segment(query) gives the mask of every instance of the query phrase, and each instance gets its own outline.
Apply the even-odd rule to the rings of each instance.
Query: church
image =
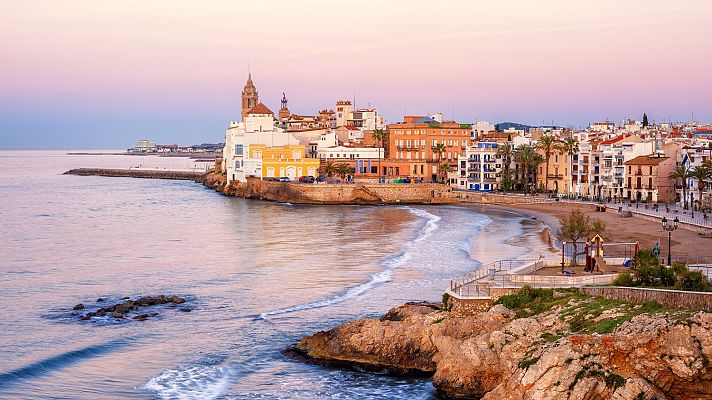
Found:
[[[306,158],[306,148],[291,134],[279,126],[274,114],[269,108],[259,101],[259,94],[249,73],[248,80],[242,92],[241,121],[231,121],[225,136],[225,146],[223,152],[223,170],[228,184],[232,181],[246,182],[248,177],[263,179],[268,178],[287,178],[295,180],[302,176],[317,176],[320,163],[318,159]],[[286,108],[286,101],[283,97],[281,114]]]

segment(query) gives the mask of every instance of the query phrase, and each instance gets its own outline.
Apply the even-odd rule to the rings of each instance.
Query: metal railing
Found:
[[[461,288],[478,280],[480,280],[494,272],[496,277],[497,272],[508,271],[530,265],[539,261],[539,259],[515,259],[511,260],[498,260],[484,265],[476,270],[465,273],[450,280],[450,288],[453,292],[457,292]]]

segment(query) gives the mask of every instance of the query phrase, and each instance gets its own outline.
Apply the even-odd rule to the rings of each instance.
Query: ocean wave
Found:
[[[214,399],[224,395],[227,390],[234,372],[232,368],[221,365],[193,365],[164,370],[161,375],[153,378],[140,388],[155,393],[160,399],[179,399],[183,400],[204,399]]]
[[[324,298],[324,299],[314,302],[302,304],[259,314],[258,319],[266,319],[272,316],[328,306],[354,298],[381,284],[388,282],[393,278],[394,270],[405,264],[412,256],[412,250],[416,244],[428,238],[438,228],[441,218],[424,210],[409,207],[405,207],[409,212],[427,221],[420,230],[416,238],[406,244],[405,250],[392,257],[382,260],[380,263],[385,269],[371,275],[368,280],[350,288],[340,294]]]
[[[118,339],[109,342],[88,346],[83,348],[69,351],[41,360],[32,363],[5,373],[0,373],[0,387],[10,384],[17,380],[32,378],[46,374],[65,367],[71,364],[104,354],[113,351],[129,341],[128,339]]]

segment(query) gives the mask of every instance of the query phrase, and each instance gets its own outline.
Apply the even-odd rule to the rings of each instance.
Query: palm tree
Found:
[[[325,166],[324,168],[324,172],[330,177],[334,175],[333,174],[337,172],[337,168],[332,161],[328,161]]]
[[[448,164],[440,164],[438,168],[439,172],[443,175],[443,179],[442,177],[441,182],[445,181],[445,177],[447,177],[447,175],[450,171],[451,172],[455,170]]]
[[[355,168],[345,163],[340,163],[335,166],[336,171],[343,180],[346,176],[355,172]]]
[[[514,154],[514,159],[522,166],[523,170],[523,177],[524,191],[526,195],[528,191],[529,181],[529,169],[534,159],[536,154],[536,150],[530,145],[522,144],[515,149]]]
[[[538,177],[537,168],[540,164],[544,162],[544,157],[536,151],[532,158],[530,167],[533,172],[533,181],[535,185],[535,189],[536,187],[536,182],[538,181]]]
[[[545,191],[548,192],[548,179],[549,163],[552,152],[559,150],[561,147],[561,143],[552,135],[543,135],[538,141],[535,145],[535,149],[542,151],[544,154],[544,159],[546,164],[545,177]]]
[[[381,149],[384,149],[383,143],[387,136],[387,131],[383,129],[375,129],[372,133],[373,138],[379,145],[378,169],[379,184],[381,181]]]
[[[503,161],[503,170],[502,185],[505,190],[508,190],[510,183],[511,177],[510,170],[511,162],[513,158],[514,154],[514,149],[511,143],[508,141],[502,145],[498,147],[497,152],[497,156],[501,157]]]
[[[438,171],[441,165],[442,155],[445,151],[447,146],[443,143],[439,143],[434,145],[433,144],[432,149],[433,153],[437,156],[438,169]]]
[[[568,167],[569,175],[569,187],[567,189],[569,195],[573,190],[573,181],[571,178],[573,174],[572,168],[573,166],[573,156],[579,152],[579,145],[577,140],[572,137],[568,137],[563,141],[562,145],[562,149],[569,157],[569,169]]]
[[[702,203],[702,194],[706,184],[705,180],[712,178],[712,171],[704,166],[696,166],[689,170],[689,177],[693,178],[697,181],[698,191],[698,201],[701,207]],[[692,206],[694,210],[694,205],[692,205]]]
[[[683,200],[683,208],[688,210],[687,184],[687,180],[690,176],[690,170],[685,164],[681,164],[676,166],[672,173],[668,174],[668,179],[671,179],[677,181],[678,179],[682,180]]]

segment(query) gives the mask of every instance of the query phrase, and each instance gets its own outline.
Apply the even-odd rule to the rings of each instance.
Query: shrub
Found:
[[[688,273],[688,268],[682,263],[677,262],[673,262],[671,268],[674,273],[677,277],[682,277],[687,271]]]
[[[629,287],[634,286],[633,277],[631,273],[627,272],[621,274],[613,281],[613,285],[616,286],[624,286]]]
[[[444,293],[442,296],[443,310],[448,312],[451,311],[452,307],[452,306],[449,302],[450,296],[448,293]]]
[[[678,282],[678,289],[689,291],[697,291],[706,292],[712,290],[712,286],[707,278],[699,271],[689,271],[684,274]]]
[[[527,307],[531,307],[537,309],[537,311],[544,311],[538,307],[542,303],[553,299],[553,289],[532,288],[530,285],[524,285],[517,293],[500,297],[497,301],[497,304],[501,304],[510,309],[515,310]]]
[[[659,266],[660,271],[659,272],[659,277],[660,283],[664,286],[674,286],[676,282],[677,278],[672,268],[667,268],[663,266]]]

